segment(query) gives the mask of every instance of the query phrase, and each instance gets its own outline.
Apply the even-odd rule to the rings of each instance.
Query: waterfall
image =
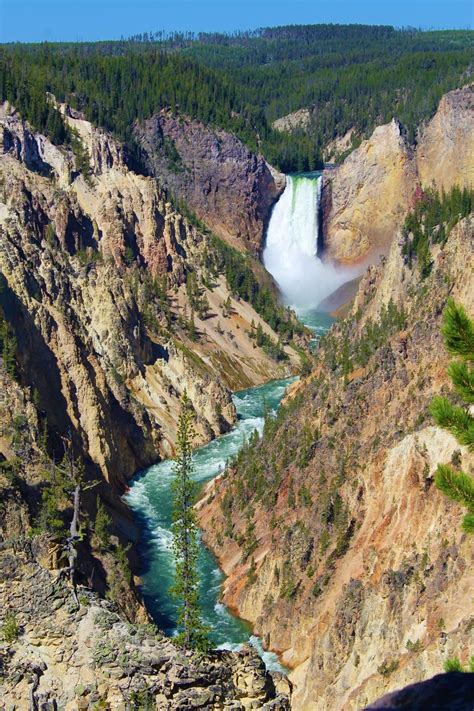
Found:
[[[277,283],[286,302],[296,309],[316,308],[321,301],[352,277],[347,271],[336,270],[334,266],[321,260],[317,254],[318,247],[319,203],[321,194],[322,180],[320,175],[295,175],[286,177],[287,183],[283,193],[273,209],[267,231],[263,260],[266,268],[272,275]]]

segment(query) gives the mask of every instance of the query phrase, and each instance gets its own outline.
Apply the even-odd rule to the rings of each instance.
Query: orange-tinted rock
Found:
[[[327,258],[340,264],[361,264],[377,260],[380,254],[386,254],[406,215],[422,194],[422,190],[432,186],[449,191],[453,185],[470,186],[474,185],[474,91],[470,86],[446,94],[442,99],[435,115],[419,132],[418,142],[415,148],[409,146],[404,136],[402,127],[394,120],[389,124],[377,127],[370,138],[353,151],[339,167],[325,170],[323,179],[322,214],[324,241]]]

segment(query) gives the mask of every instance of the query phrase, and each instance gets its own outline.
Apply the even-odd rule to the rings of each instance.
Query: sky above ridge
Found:
[[[147,31],[167,30],[228,31],[286,24],[321,23],[353,23],[386,24],[427,28],[447,28],[472,29],[474,24],[474,0],[370,0],[0,0],[0,42],[25,41],[71,41],[113,39]]]

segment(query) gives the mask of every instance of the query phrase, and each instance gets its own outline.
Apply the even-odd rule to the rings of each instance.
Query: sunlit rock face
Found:
[[[251,323],[260,324],[275,342],[278,338],[245,301],[235,302],[230,314],[223,314],[223,305],[231,296],[224,276],[204,291],[214,318],[193,317],[201,339],[190,341],[182,321],[190,318],[191,308],[186,288],[186,273],[206,269],[206,237],[173,207],[158,180],[131,172],[124,161],[122,146],[109,135],[63,107],[67,120],[79,134],[90,157],[90,176],[77,171],[74,154],[33,131],[11,108],[3,106],[0,115],[0,265],[20,348],[24,380],[38,390],[52,426],[77,433],[78,445],[110,481],[120,488],[136,469],[172,453],[182,392],[186,389],[196,411],[197,443],[205,442],[226,430],[236,417],[230,390],[246,387],[288,374],[298,358],[291,351],[289,366],[277,364],[250,339]],[[152,279],[166,279],[171,322],[150,287]]]
[[[389,124],[377,127],[370,138],[362,143],[339,167],[324,171],[322,205],[324,242],[326,257],[339,264],[353,265],[377,260],[380,255],[388,252],[392,239],[412,206],[418,187],[426,189],[432,186],[448,191],[453,185],[468,186],[474,184],[474,90],[466,87],[449,93],[444,96],[434,117],[419,129],[416,147],[409,146],[400,123],[394,120]]]
[[[325,252],[328,259],[341,264],[357,264],[385,253],[409,206],[417,181],[412,151],[406,142],[399,123],[393,121],[389,124],[376,128],[370,139],[362,143],[338,168],[324,171],[322,210]]]
[[[434,247],[431,276],[421,282],[418,267],[406,265],[399,240],[393,242],[385,263],[370,266],[364,274],[348,321],[334,326],[322,348],[313,372],[293,386],[275,424],[269,423],[266,436],[255,443],[214,487],[199,512],[207,544],[212,547],[228,577],[224,587],[224,601],[252,623],[268,649],[276,651],[293,671],[289,678],[296,684],[291,706],[299,711],[357,711],[387,692],[438,673],[447,658],[457,656],[467,665],[473,644],[471,605],[473,580],[472,543],[460,527],[464,509],[441,494],[432,483],[438,463],[460,462],[461,469],[469,471],[474,457],[449,434],[435,426],[428,409],[434,395],[451,387],[446,371],[450,359],[441,337],[442,311],[450,295],[472,314],[474,309],[472,238],[474,225],[472,217],[466,217],[453,228],[445,245]],[[392,332],[387,331],[382,344],[364,364],[347,362],[347,375],[341,372],[344,351],[364,342],[371,328],[393,306],[404,309],[406,319]]]
[[[434,183],[439,190],[449,191],[452,186],[456,184],[469,187],[474,185],[474,91],[472,87],[465,88],[450,92],[441,99],[438,110],[433,118],[425,127],[421,129],[416,154],[416,160],[419,180],[423,188],[429,187]]]

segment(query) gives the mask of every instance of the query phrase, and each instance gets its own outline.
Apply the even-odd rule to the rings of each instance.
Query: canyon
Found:
[[[460,528],[460,508],[441,496],[432,483],[437,462],[458,461],[468,471],[474,464],[473,455],[430,421],[428,406],[434,394],[448,390],[447,356],[440,333],[443,308],[449,295],[473,314],[473,218],[468,216],[454,226],[445,244],[433,247],[431,274],[422,282],[415,265],[407,264],[401,229],[406,214],[430,185],[448,191],[454,184],[473,185],[473,88],[466,87],[444,96],[434,117],[420,128],[417,146],[410,146],[398,121],[379,127],[340,166],[323,171],[321,204],[321,265],[363,274],[346,293],[348,317],[336,323],[313,359],[308,354],[308,333],[284,307],[278,313],[290,335],[285,337],[232,288],[225,258],[242,259],[261,287],[276,300],[276,288],[260,263],[272,208],[291,182],[231,134],[166,110],[133,125],[148,175],[132,171],[123,144],[70,107],[53,101],[77,139],[74,149],[57,146],[29,126],[8,103],[0,110],[0,304],[18,345],[17,377],[1,370],[0,432],[0,599],[4,608],[16,611],[21,634],[1,655],[7,701],[21,709],[28,694],[46,706],[56,699],[68,709],[153,702],[156,708],[222,708],[283,710],[360,709],[390,691],[440,672],[446,658],[458,656],[466,664],[474,647],[471,602],[473,584],[472,545]],[[278,652],[291,677],[268,672],[254,649],[246,646],[239,652],[213,652],[200,659],[178,649],[152,625],[140,595],[136,547],[128,552],[127,541],[138,542],[140,525],[121,498],[136,471],[173,456],[181,395],[186,391],[196,416],[197,446],[214,441],[238,422],[232,392],[305,372],[291,387],[275,418],[266,416],[261,439],[252,435],[227,470],[208,484],[198,510],[203,536],[226,575],[222,601],[260,635],[266,649]],[[63,574],[64,557],[53,537],[37,533],[35,517],[49,459],[59,455],[67,436],[84,462],[91,490],[84,493],[85,527],[91,540],[81,542],[80,608],[76,610]],[[349,356],[378,322],[386,325],[383,342],[360,367]],[[94,525],[100,497],[112,519],[112,545],[101,546]],[[278,351],[257,342],[257,328]]]
[[[287,349],[289,365],[278,365],[247,336],[252,322],[277,342],[278,337],[248,303],[233,298],[224,277],[215,275],[212,289],[204,287],[196,299],[206,304],[206,312],[194,312],[195,330],[202,335],[195,344],[182,323],[191,318],[192,305],[186,290],[186,275],[193,270],[198,285],[203,274],[209,277],[212,256],[204,236],[174,209],[155,180],[131,172],[123,162],[120,144],[84,120],[68,115],[69,124],[77,131],[91,159],[89,176],[76,172],[73,155],[53,146],[47,139],[33,134],[16,115],[7,112],[2,122],[2,236],[1,267],[11,308],[18,308],[18,338],[29,385],[37,390],[44,404],[55,391],[58,401],[48,414],[53,425],[70,421],[81,438],[83,448],[106,477],[113,471],[117,484],[146,463],[172,452],[180,394],[186,389],[196,413],[200,441],[206,441],[225,429],[235,418],[229,388],[245,387],[288,374],[298,361],[293,350]],[[173,316],[178,322],[178,340],[168,325]],[[160,295],[153,278],[167,280]]]
[[[186,392],[195,414],[196,444],[207,442],[230,428],[237,418],[230,392],[299,371],[301,358],[288,341],[280,345],[278,361],[263,345],[280,342],[280,337],[228,283],[225,258],[229,258],[259,287],[248,260],[182,215],[156,180],[129,169],[122,144],[67,106],[57,105],[77,139],[73,150],[57,146],[29,126],[8,103],[0,111],[0,226],[1,314],[16,345],[15,374],[2,370],[0,458],[2,573],[0,587],[3,611],[13,610],[22,632],[17,650],[2,647],[2,668],[10,670],[3,695],[22,709],[26,693],[47,704],[58,701],[71,708],[89,708],[88,704],[126,699],[154,687],[162,708],[184,708],[193,694],[218,707],[222,698],[234,698],[238,708],[256,707],[281,697],[271,708],[287,708],[287,692],[280,695],[254,649],[235,655],[217,653],[205,663],[206,675],[198,689],[204,668],[196,666],[194,691],[188,693],[187,660],[166,640],[158,644],[158,657],[147,654],[136,668],[137,689],[131,687],[128,666],[106,668],[105,660],[94,661],[92,643],[101,633],[94,620],[109,610],[123,631],[127,623],[143,625],[149,620],[128,565],[139,565],[127,542],[139,539],[139,528],[121,498],[130,477],[140,468],[173,455],[181,395]],[[81,518],[89,534],[80,548],[78,578],[111,601],[108,608],[97,599],[83,623],[72,614],[64,575],[64,550],[53,532],[32,548],[28,538],[38,539],[38,517],[54,465],[64,454],[66,442],[84,463],[86,482],[82,496]],[[105,547],[92,532],[100,505],[105,505],[113,536]],[[55,651],[61,637],[75,637],[74,646]],[[110,644],[117,649],[130,639],[121,632]],[[64,680],[63,658],[77,670]],[[280,322],[297,325],[293,317],[280,309]],[[53,607],[34,607],[43,592]],[[265,344],[256,344],[256,329],[266,336]],[[177,682],[157,690],[172,673]],[[267,310],[273,288],[267,278]],[[59,625],[61,636],[49,633]],[[137,648],[128,652],[137,661]]]

